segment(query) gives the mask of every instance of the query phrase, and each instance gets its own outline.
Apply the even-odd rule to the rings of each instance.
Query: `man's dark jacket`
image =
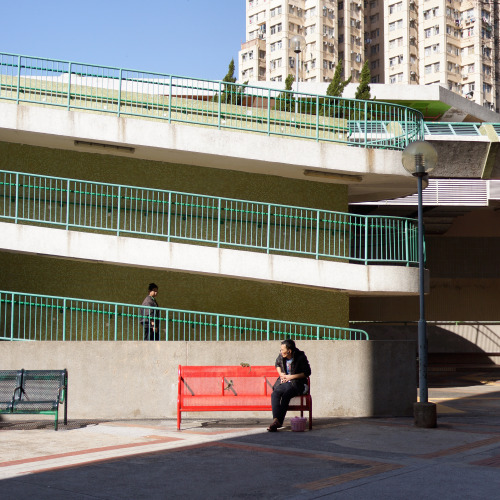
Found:
[[[311,376],[311,369],[307,358],[304,352],[298,349],[295,349],[291,365],[290,374],[304,373],[306,378],[296,379],[289,381],[298,389],[299,394],[303,394],[304,390],[304,386],[307,382],[307,377]],[[282,373],[287,373],[285,365],[286,365],[286,361],[280,353],[275,361],[275,367],[281,369]],[[278,384],[280,380],[278,377],[277,384]]]

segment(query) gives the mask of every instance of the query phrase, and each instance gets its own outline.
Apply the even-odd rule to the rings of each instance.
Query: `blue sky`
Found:
[[[230,59],[234,58],[237,66],[237,54],[245,35],[245,0],[143,0],[139,2],[130,0],[87,0],[83,2],[72,0],[25,0],[2,2],[2,27],[0,31],[0,51],[43,58],[56,59],[208,79],[221,79],[226,75]]]

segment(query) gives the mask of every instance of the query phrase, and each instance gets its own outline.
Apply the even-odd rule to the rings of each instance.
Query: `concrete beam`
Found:
[[[213,247],[108,235],[7,223],[0,223],[0,248],[5,251],[87,261],[102,262],[125,266],[167,270],[260,281],[339,290],[355,295],[369,294],[374,295],[418,295],[418,268],[402,266],[353,264],[348,262],[339,262],[239,250],[225,249]]]

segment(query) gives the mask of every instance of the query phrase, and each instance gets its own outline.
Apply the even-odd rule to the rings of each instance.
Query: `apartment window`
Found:
[[[371,15],[370,18],[370,23],[375,23],[379,21],[379,14],[377,13],[378,14]]]
[[[249,60],[253,60],[253,50],[248,52],[248,56]]]
[[[390,82],[391,84],[395,84],[396,82],[396,75],[392,75],[394,76],[390,76]]]
[[[306,10],[305,15],[306,19],[308,17],[314,17],[316,14],[316,7],[314,7],[307,10]]]
[[[306,36],[312,34],[316,33],[315,32],[316,25],[315,24],[304,28],[304,33]]]
[[[370,49],[370,53],[371,55],[375,55],[375,54],[379,53],[379,48],[380,50],[379,44],[374,44],[376,45],[372,45]]]
[[[400,2],[390,5],[389,6],[389,14],[392,14],[398,11],[401,11],[402,9],[402,2]]]
[[[434,63],[434,72],[439,72],[440,70],[440,63],[438,62],[436,63]]]
[[[431,28],[428,28],[424,30],[424,34],[425,38],[428,38],[432,36],[432,32]]]
[[[282,7],[280,6],[277,7],[272,9],[271,8],[270,14],[271,12],[271,17],[275,17],[277,15],[281,15],[282,11]]]
[[[380,76],[378,75],[374,75],[376,76],[371,77],[371,83],[379,83],[380,79]]]
[[[242,56],[242,62],[246,62],[247,58],[247,53],[243,53]]]
[[[289,57],[289,66],[290,68],[294,68],[295,64],[295,59],[293,57]]]
[[[289,30],[290,32],[294,32],[295,28],[295,24],[291,23],[289,23]]]
[[[259,52],[259,59],[265,59],[266,55],[266,52],[261,50]]]
[[[490,84],[484,83],[483,84],[483,93],[491,93],[492,87]]]
[[[323,60],[323,69],[328,69],[328,62],[327,60]]]
[[[282,42],[281,40],[276,42],[270,45],[271,49],[271,52],[273,52],[277,50],[281,50],[282,48]]]
[[[339,1],[341,2],[338,2],[338,10],[343,10],[344,6],[344,2],[343,1]]]
[[[488,76],[491,75],[491,66],[490,66],[483,64],[482,69],[483,74]]]
[[[374,70],[378,68],[379,66],[379,59],[372,61],[370,65],[371,69]]]
[[[280,23],[273,26],[271,26],[271,35],[278,33],[282,31],[282,24]]]
[[[344,36],[343,34],[339,34],[338,38],[338,42],[340,43],[344,43]]]
[[[282,66],[282,58],[278,58],[278,59],[271,60],[271,61],[270,65],[272,70],[279,68]]]
[[[467,72],[469,73],[473,73],[475,71],[475,67],[474,63],[467,66]]]
[[[289,14],[293,14],[294,12],[294,10],[295,6],[291,4],[289,4]]]
[[[370,37],[373,39],[379,36],[380,34],[380,29],[378,28],[376,29],[371,31],[370,33]]]
[[[432,71],[432,65],[426,65],[424,68],[424,73],[426,74],[430,74]]]
[[[462,30],[462,38],[466,38],[469,37],[474,36],[474,27],[472,26],[473,27],[464,28],[466,29]]]

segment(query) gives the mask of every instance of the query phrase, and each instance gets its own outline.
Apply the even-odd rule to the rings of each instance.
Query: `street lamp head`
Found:
[[[421,141],[415,141],[407,146],[402,153],[402,164],[407,171],[414,176],[423,176],[434,169],[437,163],[437,150],[429,142]]]
[[[290,39],[291,47],[296,54],[297,54],[303,51],[305,47],[305,38],[301,35],[295,35]]]

